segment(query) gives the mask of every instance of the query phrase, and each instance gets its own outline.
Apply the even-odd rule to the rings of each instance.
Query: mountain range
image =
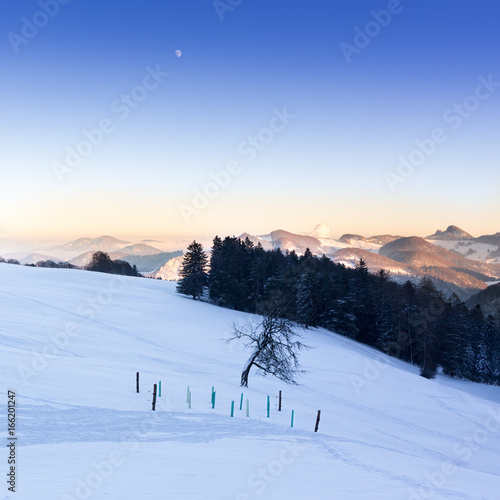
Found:
[[[299,234],[279,229],[263,235],[241,234],[238,238],[245,239],[268,250],[276,249],[303,254],[307,248],[315,255],[327,257],[348,267],[353,267],[363,258],[371,272],[378,272],[381,268],[389,271],[394,279],[400,282],[409,279],[415,281],[425,276],[432,278],[445,294],[455,293],[464,300],[500,280],[500,233],[475,237],[454,225],[426,237],[414,236],[406,237],[388,234],[365,236],[357,234],[344,234],[336,239],[332,237],[330,229],[322,222],[309,233]],[[82,238],[41,252],[3,255],[7,258],[18,258],[22,264],[32,264],[42,260],[66,261],[78,266],[86,266],[96,250],[106,251],[114,259],[122,259],[137,267],[139,271],[148,276],[165,280],[176,280],[182,260],[182,251],[166,252],[151,244],[161,243],[154,240],[143,240],[136,244],[109,236],[103,236],[96,238]]]
[[[395,280],[417,280],[425,276],[433,278],[440,289],[448,295],[454,293],[464,299],[483,289],[500,278],[500,233],[475,237],[456,226],[450,226],[445,230],[438,230],[433,234],[425,238],[416,236],[406,237],[385,234],[366,237],[358,234],[345,234],[337,239],[332,239],[330,229],[323,223],[307,234],[294,234],[280,229],[265,235],[257,236],[244,233],[239,238],[248,238],[255,244],[260,244],[267,249],[279,248],[285,251],[293,251],[302,255],[307,247],[315,255],[326,255],[334,261],[353,268],[362,258],[372,273],[383,268],[390,272]]]
[[[146,243],[161,243],[155,240],[144,240],[139,243],[133,244],[128,241],[118,239],[111,236],[101,236],[97,238],[81,238],[46,250],[42,252],[12,252],[2,257],[16,259],[22,264],[30,265],[42,261],[66,262],[79,267],[84,267],[89,264],[93,254],[97,251],[107,252],[113,260],[124,260],[137,267],[140,272],[146,274],[158,270],[169,260],[182,254],[181,250],[167,252]]]

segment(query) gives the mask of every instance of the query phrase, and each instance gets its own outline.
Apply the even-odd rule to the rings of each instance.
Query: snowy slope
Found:
[[[500,257],[496,256],[492,257],[498,251],[499,247],[496,245],[485,243],[474,240],[463,240],[459,241],[453,240],[427,240],[431,243],[456,252],[463,256],[473,260],[475,260],[493,263],[500,263]]]
[[[167,261],[159,270],[153,272],[148,276],[156,279],[160,279],[168,281],[177,281],[179,278],[179,271],[182,263],[183,257],[182,255],[173,258]]]
[[[247,354],[240,346],[229,346],[224,342],[234,322],[241,323],[257,317],[194,301],[175,294],[175,284],[157,280],[119,277],[76,270],[33,268],[0,264],[0,347],[2,351],[1,379],[5,388],[17,392],[17,493],[10,495],[4,482],[0,497],[19,500],[130,499],[176,499],[231,500],[270,499],[361,500],[438,499],[497,500],[500,487],[500,389],[438,377],[434,382],[418,377],[416,369],[342,337],[320,330],[307,330],[305,340],[312,348],[302,354],[302,365],[308,372],[295,387],[252,374],[244,398],[250,400],[250,418],[239,410],[239,375]],[[161,379],[163,390],[155,413],[151,411],[151,387]],[[279,389],[283,391],[283,412],[278,412],[275,403]],[[322,409],[319,433],[313,432],[317,409]],[[135,393],[135,371],[141,372],[141,393]],[[186,406],[186,386],[192,390],[192,410]],[[216,409],[210,407],[211,387],[217,390]],[[267,395],[272,401],[270,418],[265,417]],[[295,409],[295,426],[290,428],[290,410]],[[235,418],[230,417],[231,400],[236,403]],[[6,474],[6,447],[2,462]]]

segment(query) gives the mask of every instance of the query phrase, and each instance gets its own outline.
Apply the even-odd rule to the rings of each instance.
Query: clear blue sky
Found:
[[[70,0],[63,4],[46,1],[52,17],[43,13],[43,1],[3,0],[0,15],[1,115],[0,237],[27,236],[66,237],[107,234],[132,237],[201,236],[218,234],[263,233],[279,228],[302,233],[324,220],[336,236],[348,231],[369,234],[392,233],[425,235],[453,223],[474,234],[499,232],[500,85],[499,45],[500,5],[497,0],[393,0],[389,1],[359,0],[241,0],[219,0],[217,11],[212,0],[155,0],[125,1]],[[443,130],[424,162],[403,178],[397,170],[401,156],[408,159],[417,148],[415,141],[429,140],[436,129]],[[101,126],[107,131],[87,150],[83,132]],[[68,147],[89,153],[74,169],[66,161]],[[210,174],[225,170],[229,163],[232,174],[219,174],[219,181],[226,186],[214,188]],[[196,190],[214,197],[192,204]],[[390,188],[387,171],[400,176]],[[393,10],[376,17],[371,11]]]

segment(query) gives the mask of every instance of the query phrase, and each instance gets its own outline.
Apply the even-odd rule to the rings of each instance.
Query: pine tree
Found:
[[[399,329],[398,334],[398,344],[400,351],[400,358],[408,361],[414,365],[415,334],[415,319],[417,316],[416,287],[408,280],[402,286],[401,308],[398,320]]]
[[[208,283],[208,276],[206,270],[208,258],[203,250],[203,246],[195,241],[188,246],[186,254],[184,254],[179,275],[182,277],[177,286],[177,292],[183,294],[192,296],[194,300],[201,298]]]
[[[489,383],[500,385],[500,322],[496,321],[492,315],[489,315],[485,318],[483,328],[484,328],[483,335],[484,341],[487,348],[488,356],[488,361],[491,371]]]
[[[469,313],[465,305],[456,294],[453,294],[448,301],[445,306],[443,314],[440,320],[441,344],[440,363],[443,368],[444,373],[454,377],[470,379],[472,375],[474,364],[474,353],[470,341],[469,330],[470,326],[469,317]]]
[[[296,305],[297,315],[296,313],[297,322],[307,328],[310,326],[317,327],[319,319],[319,299],[318,286],[315,273],[311,269],[307,269],[301,274],[298,285]]]
[[[390,355],[395,355],[399,354],[397,342],[397,331],[394,320],[396,316],[393,311],[396,302],[390,293],[390,276],[388,272],[383,269],[381,269],[375,279],[375,287],[374,291],[375,303],[375,311],[376,317],[375,326],[377,330],[377,347],[384,352]]]
[[[426,378],[433,378],[436,374],[439,362],[439,320],[444,308],[444,303],[443,296],[436,288],[431,279],[425,277],[419,282],[417,301],[419,308],[416,316],[414,319],[414,326],[416,331],[415,346],[415,357],[421,368],[420,375]]]
[[[358,333],[356,339],[361,342],[373,346],[377,345],[378,333],[375,327],[375,314],[373,284],[373,278],[369,273],[368,268],[364,260],[360,259],[359,263],[356,265],[350,285],[350,291],[352,295],[354,308],[353,313],[356,319]]]
[[[210,261],[210,270],[208,276],[209,297],[212,302],[218,305],[222,305],[223,287],[224,275],[225,271],[224,269],[225,265],[222,253],[223,245],[221,238],[218,235],[213,240]]]

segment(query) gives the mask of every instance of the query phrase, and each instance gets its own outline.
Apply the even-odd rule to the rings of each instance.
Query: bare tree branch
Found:
[[[294,331],[297,326],[283,316],[281,308],[278,307],[267,312],[258,326],[248,324],[238,327],[233,323],[233,336],[228,339],[227,343],[237,340],[243,340],[245,347],[253,351],[246,363],[241,375],[241,386],[248,386],[248,377],[251,369],[254,365],[263,375],[270,374],[289,384],[296,384],[295,377],[306,372],[299,369],[298,352],[309,347],[300,341],[300,335]]]

